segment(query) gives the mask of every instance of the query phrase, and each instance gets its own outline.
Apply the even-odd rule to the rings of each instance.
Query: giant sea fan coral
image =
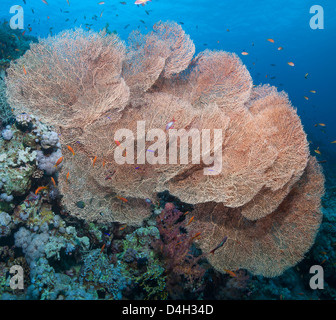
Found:
[[[229,237],[224,246],[208,257],[217,270],[226,269],[245,268],[256,274],[274,277],[299,261],[310,247],[320,224],[320,198],[323,191],[323,177],[315,160],[309,157],[308,144],[300,120],[286,95],[269,86],[253,87],[250,74],[234,53],[204,51],[192,59],[196,48],[178,24],[158,22],[150,33],[144,35],[133,31],[126,47],[116,36],[84,31],[79,29],[41,40],[9,68],[6,81],[9,101],[21,112],[29,112],[39,115],[43,121],[53,124],[61,136],[62,143],[71,145],[76,153],[75,157],[65,148],[59,188],[64,195],[63,203],[70,212],[88,220],[125,222],[129,224],[139,224],[149,213],[145,198],[155,198],[156,193],[166,190],[181,200],[195,205],[195,216],[205,229],[199,245],[205,254],[219,244],[224,236]],[[165,126],[174,119],[174,129],[186,129],[181,138],[187,138],[189,129],[221,129],[222,142],[211,136],[208,154],[221,150],[222,168],[218,175],[205,175],[204,171],[209,165],[205,163],[169,164],[169,146],[175,142],[180,157],[181,139],[169,140],[169,131]],[[165,164],[137,164],[137,160],[154,142],[146,141],[140,153],[134,153],[135,164],[117,164],[114,155],[119,147],[114,141],[114,133],[124,127],[136,133],[139,120],[146,121],[146,129],[162,128],[166,139],[156,143],[156,148],[166,149]],[[126,141],[137,149],[141,137],[134,136]],[[121,201],[118,195],[127,198],[129,202]],[[188,155],[190,160],[193,148],[189,148]],[[77,207],[80,199],[86,205]],[[65,179],[66,172],[70,172],[70,179]],[[129,148],[127,156],[133,156]],[[26,73],[21,70],[25,66]],[[272,268],[276,260],[277,266]]]

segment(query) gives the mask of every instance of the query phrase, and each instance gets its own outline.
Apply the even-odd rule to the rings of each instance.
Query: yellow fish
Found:
[[[321,152],[317,149],[315,150],[314,151],[314,152],[320,155],[321,155]]]
[[[310,90],[310,92],[315,94],[317,92],[314,90]]]
[[[335,144],[336,142],[336,140],[335,140],[330,143]]]

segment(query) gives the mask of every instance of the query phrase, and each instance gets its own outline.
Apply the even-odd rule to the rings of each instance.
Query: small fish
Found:
[[[237,276],[233,271],[225,269],[222,269],[232,277],[237,277]]]
[[[315,90],[311,90],[309,92],[316,94],[315,93],[317,92]]]
[[[136,0],[134,4],[140,5],[140,3],[143,7],[148,1],[152,1],[150,0]]]
[[[145,21],[143,20],[138,20],[142,23],[145,24]]]
[[[57,161],[55,165],[53,166],[55,167],[59,166],[62,162],[63,161],[63,157],[60,157]]]
[[[319,264],[321,265],[325,262],[326,262],[327,259],[325,259]]]
[[[166,126],[166,130],[165,128],[166,131],[170,129],[170,127],[171,129],[174,124],[176,120],[173,118]]]
[[[284,50],[282,49],[284,48],[280,46],[279,48],[278,46],[278,51]]]
[[[104,10],[103,10],[100,15],[101,18],[103,15]]]
[[[94,167],[95,164],[97,159],[97,156],[95,156],[94,160],[93,158],[92,166]]]
[[[212,254],[214,254],[215,251],[224,245],[227,240],[227,236],[225,236],[221,243],[209,252]]]
[[[266,40],[272,43],[276,42],[272,39],[268,39]]]
[[[23,67],[23,71],[26,76],[27,74],[27,72],[24,66]]]
[[[51,177],[51,180],[54,186],[56,187],[56,183],[53,177]]]
[[[117,196],[115,197],[122,201],[126,203],[129,201],[125,198],[120,196]]]
[[[114,140],[114,141],[118,147],[119,146],[122,144],[118,141],[118,140]]]
[[[120,2],[120,4],[124,5],[128,4],[127,3],[123,1],[124,2]]]
[[[247,55],[250,53],[244,51],[244,52],[241,53],[241,54],[246,56]]]
[[[66,181],[68,181],[70,173],[68,172],[67,171],[66,177]]]
[[[188,211],[186,211],[183,215],[185,216],[186,215],[190,212]]]
[[[270,64],[270,66],[275,67],[277,65],[275,64]]]
[[[119,232],[120,231],[124,230],[127,226],[127,224],[124,225],[119,228]]]
[[[26,31],[23,31],[22,36],[24,36]]]
[[[46,4],[47,6],[48,4],[48,2],[46,0],[42,0],[42,2]]]
[[[125,25],[124,29],[128,28],[130,25],[131,24],[126,24],[128,25]]]
[[[327,126],[323,123],[318,123],[317,125],[324,127]]]
[[[330,143],[335,144],[336,142],[336,140],[335,140]]]
[[[305,75],[305,79],[308,79],[308,75],[310,74],[306,73]]]
[[[101,255],[105,247],[105,244],[103,244],[103,245],[100,252],[99,257]]]
[[[293,62],[289,62],[287,63],[288,65],[293,67],[294,65],[294,63]]]
[[[102,1],[97,4],[100,5],[106,4],[104,3],[106,2]]]
[[[145,201],[150,204],[153,202],[148,198],[146,198]]]
[[[314,149],[314,152],[320,155],[321,155],[321,153],[318,149],[318,147],[315,151]]]
[[[308,100],[310,99],[306,96],[303,97],[307,100]]]
[[[68,150],[73,154],[74,157],[75,155],[75,153],[72,147],[68,145],[67,146]]]
[[[42,187],[38,187],[35,192],[35,196],[36,195],[42,190],[44,190],[48,188],[47,186],[40,186]]]
[[[200,236],[201,234],[201,232],[197,232],[192,238],[192,240]]]
[[[104,168],[106,164],[105,160],[104,159],[102,165]]]
[[[322,253],[320,254],[326,255],[328,253],[323,251],[319,253]]]
[[[66,0],[69,6],[70,6],[70,4],[69,0]]]
[[[194,220],[194,216],[192,216],[189,220],[186,226],[187,226]]]
[[[114,170],[115,171],[108,173],[110,174],[105,177],[105,182],[107,180],[111,180],[112,177],[116,171]]]

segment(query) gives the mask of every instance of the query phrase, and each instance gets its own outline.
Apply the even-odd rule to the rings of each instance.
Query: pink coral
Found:
[[[236,55],[232,53],[204,51],[193,58],[195,47],[187,34],[175,23],[158,22],[148,34],[132,33],[127,48],[116,36],[79,30],[69,31],[32,45],[30,50],[9,68],[6,80],[9,101],[20,112],[30,112],[40,116],[43,121],[53,124],[61,135],[62,143],[71,145],[75,149],[76,157],[64,148],[64,158],[59,187],[63,194],[63,204],[71,213],[88,220],[115,221],[137,225],[150,214],[145,199],[155,197],[157,192],[168,191],[182,201],[195,205],[195,219],[204,231],[199,245],[206,254],[214,248],[227,236],[225,245],[207,258],[217,270],[245,268],[256,274],[274,277],[301,260],[313,242],[321,221],[320,198],[323,192],[323,176],[315,159],[310,157],[307,140],[300,120],[287,95],[267,85],[254,87],[249,72]],[[124,128],[136,133],[138,121],[146,121],[147,130],[158,128],[164,130],[164,140],[157,143],[157,148],[167,151],[163,163],[150,164],[118,163],[113,156],[120,147],[113,141],[116,130]],[[204,170],[209,169],[209,163],[169,163],[168,141],[176,144],[179,158],[183,152],[181,140],[188,139],[189,129],[219,129],[223,140],[210,136],[210,145],[201,143],[206,155],[215,154],[223,163],[217,175],[205,175]],[[176,130],[184,129],[180,137],[170,140],[169,131],[164,129],[172,119]],[[141,140],[133,136],[128,140],[136,149]],[[138,157],[152,145],[153,141],[146,141]],[[189,144],[183,159],[193,156],[192,149]],[[79,199],[87,204],[84,208],[75,206]],[[65,180],[65,174],[69,170],[70,178]],[[119,197],[125,197],[128,201],[121,201]],[[21,69],[25,65],[26,75]]]

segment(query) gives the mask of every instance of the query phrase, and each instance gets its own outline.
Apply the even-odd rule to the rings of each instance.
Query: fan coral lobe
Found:
[[[204,51],[195,56],[195,45],[179,24],[172,22],[158,22],[148,34],[132,31],[126,46],[116,35],[76,29],[34,43],[24,55],[10,66],[6,80],[8,100],[20,112],[27,112],[37,115],[43,121],[54,125],[63,147],[64,160],[60,169],[59,188],[63,195],[62,201],[70,213],[91,221],[114,221],[138,226],[150,213],[146,198],[154,199],[157,193],[167,190],[182,201],[195,205],[194,215],[204,230],[198,244],[217,270],[245,268],[253,273],[271,277],[278,275],[301,260],[313,243],[321,221],[320,202],[324,182],[320,167],[309,153],[307,139],[300,120],[287,95],[268,85],[254,87],[250,74],[237,55],[221,51]],[[212,164],[203,160],[197,163],[169,162],[169,145],[176,144],[178,158],[184,152],[182,140],[187,139],[191,129],[209,130],[210,145],[201,141],[201,150],[214,161],[219,157],[222,165],[218,172],[210,173]],[[166,151],[163,163],[137,163],[150,147],[154,148],[152,158],[159,149]],[[115,133],[120,129],[138,132],[139,121],[146,124],[146,129],[140,136],[134,135],[125,140],[115,138]],[[165,139],[153,143],[155,137],[148,138],[148,131],[161,128]],[[117,163],[115,153],[120,153],[125,159],[134,157],[134,162]],[[227,236],[227,242],[211,255],[207,254],[220,243]],[[179,135],[172,139],[172,129],[166,126],[172,122]],[[222,139],[217,139],[210,130],[221,129]],[[193,159],[193,149],[189,143],[186,158]],[[76,155],[70,153],[65,145],[73,145]],[[134,147],[134,151],[123,149],[127,143]],[[25,65],[26,73],[22,72],[21,65]],[[119,201],[120,197],[125,198],[127,202]],[[70,179],[64,177],[70,171]]]

